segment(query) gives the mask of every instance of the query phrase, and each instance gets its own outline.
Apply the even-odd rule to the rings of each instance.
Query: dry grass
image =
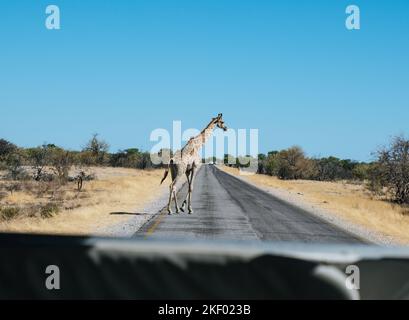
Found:
[[[346,220],[383,234],[392,237],[402,244],[409,244],[409,211],[408,207],[401,206],[375,197],[369,192],[362,185],[345,182],[325,182],[305,180],[281,180],[277,178],[263,175],[242,176],[257,185],[284,190],[315,206],[323,209]],[[240,172],[236,169],[228,167],[223,167],[222,169],[237,176]]]
[[[110,214],[114,212],[121,212],[136,213],[135,209],[141,209],[149,201],[158,195],[163,189],[159,183],[164,170],[156,170],[148,171],[119,168],[91,168],[92,172],[96,175],[96,179],[92,181],[85,181],[82,192],[77,192],[75,182],[71,182],[57,191],[39,192],[40,187],[49,188],[46,184],[31,182],[20,191],[15,191],[0,199],[0,207],[16,207],[28,212],[30,208],[38,208],[27,214],[23,214],[13,219],[0,221],[0,232],[14,232],[60,234],[91,234],[104,227],[129,219],[130,215]],[[36,211],[50,203],[50,197],[61,206],[59,213],[55,213],[49,218],[44,218]]]

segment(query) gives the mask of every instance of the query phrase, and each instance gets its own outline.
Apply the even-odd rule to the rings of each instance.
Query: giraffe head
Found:
[[[227,126],[225,124],[223,119],[222,118],[222,113],[221,113],[215,118],[214,119],[215,123],[217,127],[223,129],[221,130],[227,131]]]

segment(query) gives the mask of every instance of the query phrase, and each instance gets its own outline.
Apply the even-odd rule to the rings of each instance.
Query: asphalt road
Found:
[[[184,239],[250,240],[259,240],[325,243],[361,243],[365,241],[309,213],[224,172],[211,165],[203,165],[198,172],[194,185],[194,191],[192,197],[193,214],[183,213],[168,215],[165,209],[148,222],[137,232],[135,236]],[[177,193],[180,206],[187,192],[186,185]]]

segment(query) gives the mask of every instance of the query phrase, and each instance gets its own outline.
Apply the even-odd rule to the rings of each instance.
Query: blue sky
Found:
[[[359,160],[371,159],[370,153],[383,144],[394,134],[409,133],[409,1],[269,1],[253,0],[161,1],[153,0],[121,1],[70,1],[8,0],[0,2],[0,136],[22,146],[32,146],[47,142],[73,149],[81,148],[93,132],[97,132],[111,144],[111,151],[132,147],[150,149],[153,144],[149,140],[150,131],[157,128],[171,128],[172,120],[182,120],[184,128],[202,128],[216,113],[223,112],[226,123],[233,128],[259,128],[259,149],[264,152],[300,144],[311,157],[332,155]],[[345,28],[345,7],[350,4],[360,5],[361,13],[361,31],[350,31]],[[61,11],[61,30],[51,31],[45,28],[45,7],[50,4],[57,4]]]

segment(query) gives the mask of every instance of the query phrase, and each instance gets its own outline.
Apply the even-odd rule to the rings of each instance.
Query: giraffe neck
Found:
[[[186,145],[184,149],[184,151],[189,152],[193,149],[197,152],[208,140],[212,134],[216,124],[213,118],[210,123],[202,130],[200,134],[195,137],[191,138]]]
[[[214,129],[216,125],[216,124],[213,119],[212,120],[207,126],[201,133],[199,136],[201,136],[202,144],[202,145],[206,143],[212,134]]]

